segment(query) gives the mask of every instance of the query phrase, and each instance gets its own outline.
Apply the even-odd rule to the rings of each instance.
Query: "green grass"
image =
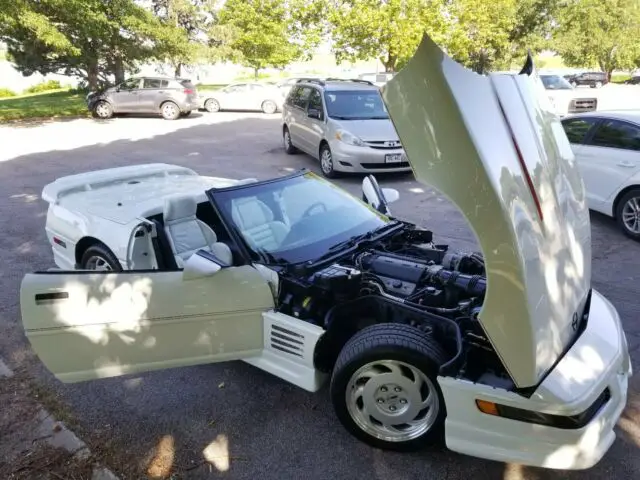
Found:
[[[0,122],[13,120],[42,119],[75,116],[88,116],[89,112],[86,105],[84,94],[63,89],[58,91],[26,95],[4,99],[0,99]]]
[[[228,85],[226,84],[197,84],[196,87],[199,90],[215,90],[223,88]]]
[[[626,80],[630,79],[632,75],[626,74],[612,74],[611,78],[611,82],[616,83],[622,83]]]

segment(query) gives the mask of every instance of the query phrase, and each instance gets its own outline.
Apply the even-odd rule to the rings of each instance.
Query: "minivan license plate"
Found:
[[[403,161],[403,155],[401,154],[389,154],[385,156],[385,162],[388,163],[399,163]]]

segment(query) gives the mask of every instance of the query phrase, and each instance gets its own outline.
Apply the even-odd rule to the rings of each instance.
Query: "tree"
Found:
[[[427,30],[435,41],[442,41],[448,22],[442,14],[446,0],[328,0],[327,13],[328,27],[332,42],[332,49],[338,61],[366,60],[377,57],[384,66],[386,71],[394,71],[413,55],[425,32]]]
[[[461,63],[479,73],[484,73],[490,69],[507,67],[510,63],[513,43],[509,35],[516,25],[517,11],[517,0],[494,0],[490,3],[483,0],[458,0],[447,5],[446,13],[450,21],[445,37],[444,45],[449,55]]]
[[[219,27],[227,27],[227,33],[232,36],[230,51],[238,53],[239,61],[244,65],[253,69],[257,80],[259,71],[266,67],[282,68],[297,59],[309,54],[320,38],[313,24],[307,33],[303,22],[313,17],[312,7],[316,3],[302,0],[227,0],[219,12]]]
[[[134,68],[137,62],[152,58],[156,55],[181,48],[181,32],[175,28],[169,28],[161,24],[150,11],[140,6],[133,0],[18,0],[0,15],[0,39],[7,44],[9,55],[23,74],[28,75],[34,72],[45,74],[54,72],[78,76],[86,80],[90,88],[95,89],[100,83],[107,83],[110,75],[114,75],[117,81],[123,80],[125,70]]]
[[[554,35],[554,43],[555,49],[569,66],[582,67],[596,65],[610,77],[615,69],[631,69],[640,56],[640,0],[568,0],[558,12],[558,27]]]

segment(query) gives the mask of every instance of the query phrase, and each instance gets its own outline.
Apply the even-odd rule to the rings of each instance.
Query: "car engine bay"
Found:
[[[484,258],[480,253],[451,252],[447,245],[435,245],[432,240],[432,232],[407,224],[400,232],[377,241],[364,241],[327,264],[305,265],[286,269],[280,273],[278,311],[322,327],[326,330],[317,360],[318,368],[330,369],[332,360],[346,340],[356,331],[370,324],[385,322],[410,324],[434,336],[450,356],[451,360],[441,367],[441,373],[508,388],[511,382],[501,362],[478,321],[486,289]]]

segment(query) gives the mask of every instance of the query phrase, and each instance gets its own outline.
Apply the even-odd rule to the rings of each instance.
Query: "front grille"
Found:
[[[383,169],[402,168],[406,168],[410,166],[409,162],[398,162],[396,163],[362,163],[361,166],[366,169]]]
[[[587,112],[596,111],[597,107],[597,98],[581,98],[579,99],[571,99],[569,106],[568,113],[572,113]]]
[[[392,140],[390,141],[365,141],[364,143],[368,146],[375,149],[385,150],[401,148],[401,142]]]

